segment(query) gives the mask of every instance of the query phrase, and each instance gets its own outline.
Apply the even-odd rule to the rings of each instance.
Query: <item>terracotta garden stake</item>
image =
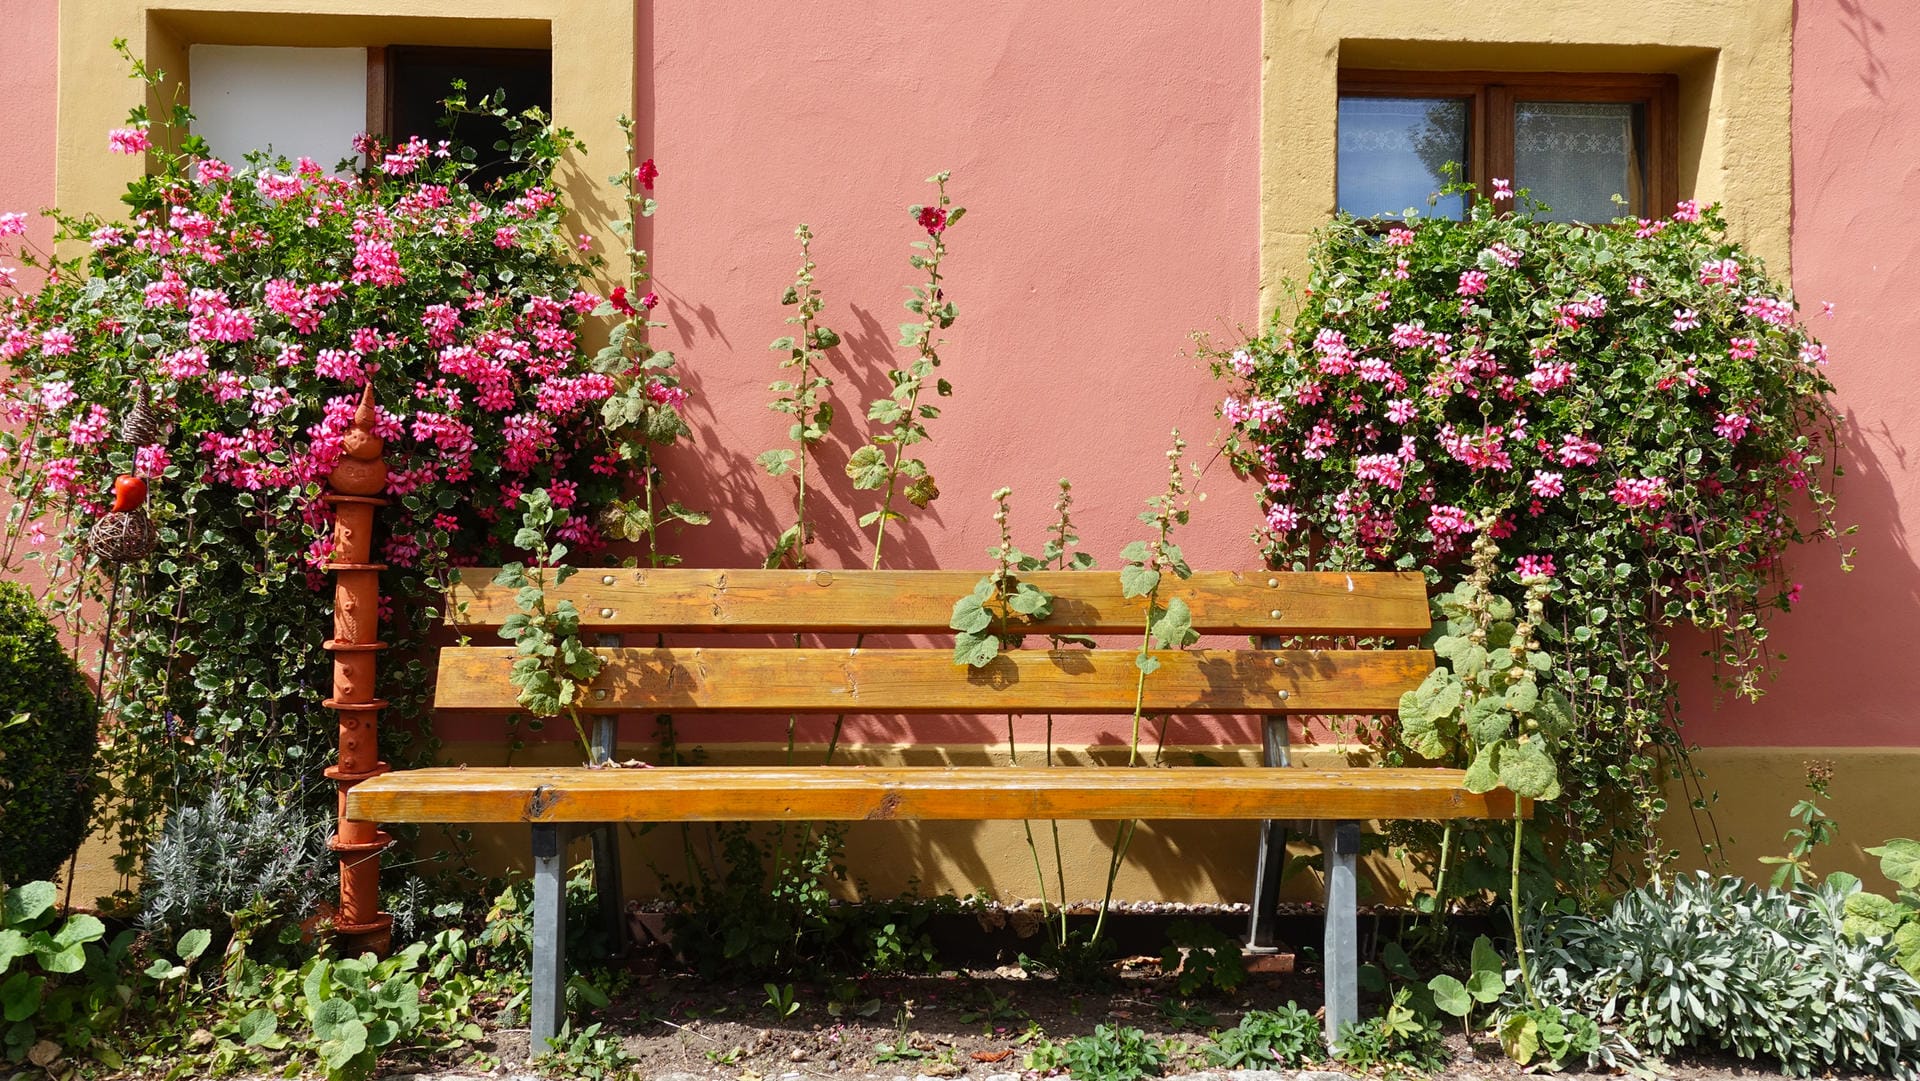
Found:
[[[330,846],[340,857],[340,895],[334,926],[348,952],[389,951],[392,916],[379,910],[379,854],[393,839],[371,822],[349,820],[345,814],[347,792],[358,782],[390,771],[387,763],[378,760],[378,717],[387,702],[374,696],[377,653],[386,647],[379,639],[379,574],[386,566],[370,562],[374,511],[388,502],[380,497],[389,472],[382,458],[383,442],[374,432],[376,413],[370,386],[366,389],[344,441],[344,454],[330,474],[325,499],[337,512],[332,560],[325,568],[336,575],[334,636],[324,644],[333,657],[333,695],[323,704],[339,713],[339,760],[324,772],[338,786],[338,827]]]

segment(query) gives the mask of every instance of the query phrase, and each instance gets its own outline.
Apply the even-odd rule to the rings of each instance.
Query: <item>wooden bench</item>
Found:
[[[1511,817],[1515,801],[1505,790],[1472,795],[1455,769],[1289,769],[1285,717],[1300,714],[1389,714],[1434,666],[1424,649],[1259,649],[1166,650],[1145,683],[1143,708],[1150,714],[1264,714],[1266,768],[687,767],[643,769],[446,767],[395,772],[363,782],[347,794],[348,817],[382,823],[529,823],[532,829],[535,894],[531,1026],[536,1053],[554,1036],[564,1011],[564,845],[572,830],[597,829],[596,856],[614,855],[609,823],[818,820],[1159,819],[1264,820],[1251,939],[1269,938],[1286,822],[1315,822],[1326,854],[1324,967],[1329,1038],[1357,1016],[1356,867],[1361,821]],[[979,670],[954,665],[949,649],[721,648],[602,648],[607,662],[585,709],[598,716],[598,756],[613,756],[612,715],[623,712],[815,714],[1132,714],[1136,690],[1135,649],[1013,649]],[[583,570],[548,595],[575,603],[586,634],[731,632],[947,635],[953,604],[983,576],[975,572],[632,570]],[[1417,574],[1203,572],[1162,585],[1160,602],[1184,597],[1201,634],[1256,636],[1261,645],[1360,637],[1417,638],[1430,627],[1424,584]],[[1122,598],[1117,573],[1082,571],[1022,575],[1057,598],[1030,645],[1047,633],[1107,635],[1138,642],[1145,600]],[[512,647],[474,644],[442,650],[435,700],[439,709],[513,711]],[[491,571],[468,571],[447,599],[450,616],[479,641],[516,611],[513,590],[491,585]]]

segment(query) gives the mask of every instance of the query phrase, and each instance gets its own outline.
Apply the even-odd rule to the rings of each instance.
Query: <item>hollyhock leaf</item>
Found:
[[[1151,629],[1151,636],[1165,649],[1180,649],[1197,641],[1199,636],[1191,627],[1192,613],[1185,599],[1176,597],[1169,602],[1159,619],[1154,622]]]
[[[1483,697],[1477,699],[1468,706],[1462,721],[1463,727],[1476,746],[1489,746],[1505,738],[1511,730],[1513,718],[1506,710],[1502,699],[1493,697]]]
[[[1133,565],[1121,569],[1120,576],[1123,597],[1131,599],[1152,594],[1159,584],[1160,578],[1159,572],[1145,566]]]
[[[1865,849],[1867,854],[1879,857],[1881,873],[1891,880],[1908,889],[1920,889],[1920,842],[1905,838],[1894,838],[1882,845]]]
[[[1526,714],[1532,711],[1539,699],[1538,686],[1529,678],[1514,684],[1506,690],[1504,702],[1507,708],[1518,714]]]
[[[1466,1017],[1471,1010],[1473,1002],[1464,985],[1454,976],[1442,974],[1432,978],[1427,985],[1432,994],[1435,1006],[1441,1011],[1456,1017]]]
[[[1899,927],[1908,920],[1909,914],[1905,908],[1892,900],[1877,894],[1863,892],[1850,895],[1844,903],[1843,929],[1850,935],[1886,940],[1890,938]]]
[[[1033,619],[1042,619],[1049,615],[1053,599],[1050,595],[1030,584],[1022,582],[1008,599],[1008,606],[1014,611]]]
[[[983,667],[997,657],[1000,649],[999,638],[990,634],[979,634],[963,633],[957,638],[953,656],[955,664],[973,667]]]
[[[1525,740],[1508,745],[1501,754],[1498,771],[1500,783],[1519,796],[1545,801],[1553,800],[1560,794],[1556,767],[1540,743],[1534,740]]]
[[[953,606],[949,627],[965,634],[977,634],[985,631],[992,623],[993,616],[983,605],[981,597],[976,594],[969,594],[958,599]]]
[[[845,469],[847,475],[858,489],[867,490],[878,488],[885,483],[888,470],[885,454],[879,447],[869,444],[858,449],[850,456]]]
[[[762,453],[755,459],[769,476],[776,477],[784,475],[790,471],[790,467],[797,455],[794,451],[787,449],[772,449]]]
[[[1495,743],[1482,747],[1465,772],[1462,786],[1471,793],[1483,793],[1499,786],[1499,752],[1504,744]]]

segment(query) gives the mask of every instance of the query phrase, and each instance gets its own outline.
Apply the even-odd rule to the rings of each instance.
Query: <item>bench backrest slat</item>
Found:
[[[1127,650],[1025,649],[1004,653],[982,669],[959,668],[945,649],[892,650],[713,648],[602,649],[606,662],[582,712],[848,713],[1131,714],[1139,684],[1134,652]],[[1417,688],[1434,665],[1427,650],[1191,650],[1156,652],[1160,667],[1145,680],[1143,708],[1150,713],[1214,714],[1231,713],[1392,713],[1403,693]],[[442,650],[436,704],[445,709],[514,710],[517,693],[509,678],[515,652],[507,646]]]
[[[670,631],[947,634],[954,602],[972,589],[984,571],[859,571],[670,569],[583,569],[547,592],[551,603],[570,599],[581,612],[583,630],[600,633]],[[1418,573],[1273,572],[1251,571],[1196,572],[1189,580],[1167,579],[1161,587],[1159,602],[1186,599],[1197,630],[1204,634],[1419,637],[1429,629],[1426,585]],[[1143,626],[1144,598],[1122,598],[1118,572],[1034,572],[1020,577],[1056,596],[1052,618],[1033,626],[1038,632],[1139,634]],[[493,568],[466,568],[448,595],[447,622],[472,629],[496,627],[517,611],[513,589],[493,585]]]

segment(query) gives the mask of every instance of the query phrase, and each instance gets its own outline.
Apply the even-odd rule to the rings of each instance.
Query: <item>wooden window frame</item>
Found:
[[[1492,197],[1492,178],[1513,178],[1515,106],[1518,101],[1591,102],[1623,102],[1641,104],[1646,110],[1648,168],[1646,206],[1639,212],[1650,217],[1662,216],[1678,202],[1678,78],[1671,74],[1562,72],[1434,71],[1344,69],[1339,74],[1337,94],[1342,97],[1413,97],[1450,98],[1468,102],[1468,176],[1481,199]]]

